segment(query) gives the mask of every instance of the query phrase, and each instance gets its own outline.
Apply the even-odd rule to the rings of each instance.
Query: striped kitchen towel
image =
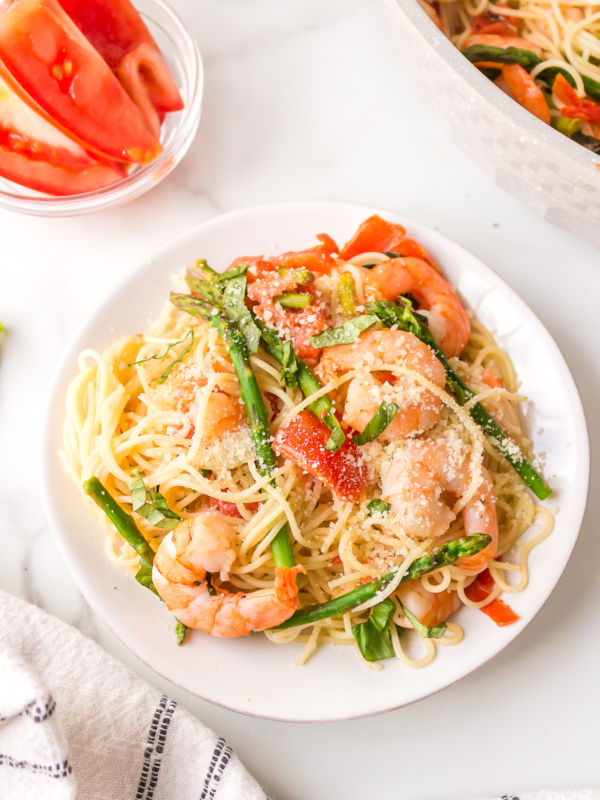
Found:
[[[581,790],[545,790],[515,794],[506,794],[501,797],[493,799],[494,800],[600,800],[600,790],[594,789],[585,789]],[[492,800],[490,797],[486,800]]]
[[[0,591],[0,799],[5,800],[119,800],[266,800],[264,793],[223,740],[170,700],[150,687],[73,628],[18,599]]]

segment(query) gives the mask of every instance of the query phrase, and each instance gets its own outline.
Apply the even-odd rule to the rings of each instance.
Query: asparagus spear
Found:
[[[268,327],[255,316],[255,322],[261,333],[261,343],[264,350],[273,357],[284,367],[281,378],[290,386],[299,386],[305,397],[309,397],[323,388],[321,383],[304,362],[293,351],[289,342],[283,342],[274,329]],[[308,406],[327,426],[333,432],[326,445],[326,449],[336,451],[344,442],[346,437],[335,414],[335,408],[328,396],[323,395]]]
[[[315,623],[333,616],[340,616],[361,604],[373,598],[391,582],[395,575],[395,571],[384,576],[325,603],[309,605],[300,608],[288,619],[272,630],[278,630]],[[432,571],[451,564],[461,558],[474,555],[484,549],[492,541],[488,534],[474,534],[444,544],[413,562],[402,579],[401,583],[411,579],[419,579],[424,575]]]
[[[373,301],[366,304],[366,308],[372,313],[378,316],[386,328],[396,324],[399,329],[410,331],[431,348],[445,368],[447,387],[460,405],[464,406],[475,394],[461,379],[452,368],[442,350],[436,343],[424,317],[410,310],[410,305],[403,307],[388,301]],[[524,482],[541,501],[552,495],[552,490],[527,460],[514,440],[509,437],[479,402],[470,408],[470,415],[492,441],[497,450],[504,456]]]
[[[107,515],[122,537],[133,547],[140,557],[140,570],[135,577],[157,595],[156,590],[151,579],[151,575],[154,552],[136,525],[131,515],[127,514],[116,502],[98,478],[94,476],[84,482],[83,489]]]
[[[84,490],[107,515],[120,534],[136,551],[140,558],[140,568],[136,575],[136,580],[159,596],[157,591],[152,581],[152,568],[154,552],[135,523],[131,515],[127,514],[116,502],[98,478],[94,476],[82,484]],[[176,640],[179,646],[183,643],[187,627],[178,620],[175,627]]]
[[[464,49],[462,53],[471,63],[486,62],[492,62],[500,64],[518,64],[530,71],[544,60],[531,51],[513,47],[503,48],[486,45],[478,44]],[[560,73],[564,76],[571,85],[575,85],[572,75],[565,68],[554,67],[547,67],[537,76],[548,83]],[[584,87],[588,96],[595,100],[600,101],[600,83],[589,77],[581,75]]]
[[[215,304],[191,295],[171,293],[171,302],[179,309],[193,316],[201,318],[216,328],[222,338],[235,370],[240,386],[240,395],[245,405],[252,438],[257,457],[257,468],[261,475],[270,475],[276,467],[276,459],[272,446],[267,413],[254,372],[250,363],[243,337],[234,325],[230,323],[224,311]],[[295,560],[286,524],[278,532],[271,546],[272,552],[276,567],[280,566],[293,567]]]

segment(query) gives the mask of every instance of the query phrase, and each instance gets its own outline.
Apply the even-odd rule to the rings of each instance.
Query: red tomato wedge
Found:
[[[279,269],[290,269],[305,268],[318,274],[327,274],[336,263],[335,255],[339,252],[339,248],[333,239],[328,234],[319,234],[316,238],[320,241],[319,245],[305,250],[289,252],[271,257],[260,256],[246,257],[239,257],[234,260],[229,268],[247,264],[249,268],[248,273],[248,282],[252,282],[266,273]]]
[[[580,97],[563,75],[559,73],[556,78],[552,88],[553,92],[561,103],[566,104],[559,110],[562,116],[570,118],[576,118],[592,122],[600,122],[600,106],[594,102],[588,99]]]
[[[423,259],[432,266],[438,269],[436,265],[425,250],[413,240],[405,237],[406,232],[403,226],[385,220],[378,215],[373,215],[360,225],[356,232],[343,248],[340,253],[341,259],[348,260],[359,254],[369,252],[396,252],[403,257],[415,257]]]
[[[294,462],[303,469],[316,477],[343,499],[356,504],[362,500],[369,480],[367,466],[359,450],[354,443],[348,439],[337,452],[326,451],[325,446],[332,432],[311,411],[303,410],[285,427],[279,430],[274,439],[273,446],[276,452]]]
[[[160,52],[148,43],[142,43],[125,55],[118,66],[117,75],[122,85],[144,117],[149,127],[158,138],[162,121],[165,113],[183,109],[183,102],[173,79]]]
[[[18,91],[24,100],[39,109],[67,135],[81,143],[84,147],[114,160],[147,164],[161,151],[160,142],[147,126],[142,115],[105,62],[55,0],[14,0],[0,7],[0,57],[13,90]]]
[[[519,620],[519,616],[505,603],[498,599],[494,599],[490,604],[478,609],[490,617],[497,625],[501,627],[509,625]],[[480,602],[487,598],[492,593],[495,583],[487,568],[469,585],[465,591],[466,596],[473,602]]]
[[[64,10],[113,71],[117,69],[124,55],[142,43],[146,43],[159,50],[156,43],[138,12],[129,0],[58,0]]]
[[[98,161],[33,110],[0,78],[0,175],[23,186],[52,195],[71,195],[90,191],[114,184],[127,176],[121,165]]]
[[[60,4],[84,35],[117,75],[122,85],[142,113],[152,131],[158,136],[162,119],[165,113],[181,110],[183,106],[182,98],[156,43],[138,12],[129,0],[59,0]]]

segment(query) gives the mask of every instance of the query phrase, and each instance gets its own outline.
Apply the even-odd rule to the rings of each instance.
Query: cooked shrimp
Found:
[[[524,68],[517,64],[503,65],[501,78],[496,81],[497,85],[518,103],[545,123],[550,125],[550,110],[542,91]]]
[[[354,378],[349,382],[344,409],[344,420],[356,430],[362,432],[384,399],[398,403],[399,409],[391,423],[379,437],[381,441],[386,442],[423,432],[433,426],[438,419],[442,402],[437,396],[408,377],[385,374],[386,365],[401,365],[422,375],[441,388],[445,382],[445,370],[430,348],[409,332],[386,330],[364,333],[356,344],[348,345],[338,345],[326,349],[317,368],[319,375],[325,383],[342,374],[363,365],[374,366],[381,364],[385,377],[380,379],[376,373],[365,373]]]
[[[365,295],[368,300],[382,299],[396,300],[399,295],[412,294],[423,308],[435,340],[442,349],[447,357],[458,356],[464,348],[470,335],[470,323],[457,295],[450,285],[436,270],[420,258],[409,257],[392,259],[381,263],[370,271],[365,281]]]
[[[394,595],[420,622],[428,627],[435,627],[443,622],[458,609],[461,603],[456,591],[431,592],[419,581],[408,580],[395,591]],[[412,628],[413,626],[404,613],[398,612],[394,617],[394,621],[404,627]]]
[[[233,518],[214,510],[208,510],[181,522],[163,539],[155,555],[152,575],[156,590],[176,618],[186,625],[212,635],[227,638],[245,635],[277,625],[289,618],[298,606],[297,596],[296,575],[302,568],[277,568],[274,588],[248,593],[231,593],[220,589],[212,596],[206,580],[207,573],[218,573],[222,581],[227,579],[236,554],[232,544],[239,526]]]
[[[409,442],[401,453],[397,453],[382,476],[382,499],[390,503],[392,514],[407,535],[417,540],[441,537],[457,516],[444,501],[444,491],[460,499],[469,490],[472,482],[472,463],[467,449],[458,441],[452,443],[442,440],[416,440]],[[484,550],[472,557],[460,559],[456,565],[469,569],[484,569],[488,559],[496,555],[499,536],[493,483],[486,469],[481,466],[478,486],[472,499],[467,502],[462,511],[466,535],[480,533],[491,535],[491,542]]]
[[[192,433],[195,427],[199,405],[205,401],[206,405],[202,424],[200,444],[209,444],[235,431],[242,425],[246,418],[243,404],[239,396],[239,386],[231,364],[220,357],[214,356],[201,365],[194,361],[185,362],[176,372],[171,373],[165,383],[157,387],[153,394],[153,398],[161,408],[178,410],[186,416]]]

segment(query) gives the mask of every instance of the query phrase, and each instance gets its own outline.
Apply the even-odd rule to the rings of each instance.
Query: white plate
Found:
[[[230,709],[267,718],[292,721],[319,721],[349,719],[394,709],[425,697],[455,682],[498,653],[524,629],[547,599],[559,579],[575,543],[584,512],[589,470],[588,438],[579,396],[563,357],[547,331],[519,297],[481,261],[439,233],[396,214],[366,206],[336,202],[308,201],[269,205],[226,214],[188,230],[146,257],[102,303],[69,347],[54,383],[42,439],[41,470],[46,513],[67,563],[88,602],[122,642],[155,671],[195,695]],[[183,647],[176,647],[172,618],[158,600],[104,555],[104,535],[59,461],[66,387],[76,373],[77,355],[87,346],[101,351],[118,336],[149,328],[149,315],[156,316],[167,300],[173,273],[203,256],[214,267],[224,269],[236,256],[278,253],[313,246],[317,233],[328,232],[340,245],[352,235],[358,224],[374,212],[399,223],[433,255],[463,298],[512,356],[526,396],[525,419],[538,453],[545,453],[545,474],[555,491],[548,504],[559,509],[553,535],[531,553],[530,582],[525,591],[509,599],[521,621],[499,629],[483,614],[466,608],[457,617],[465,631],[465,641],[453,648],[439,648],[435,661],[423,670],[412,670],[391,659],[380,672],[367,672],[350,647],[322,647],[304,668],[295,666],[301,645],[278,646],[259,635],[226,641],[194,632]]]

